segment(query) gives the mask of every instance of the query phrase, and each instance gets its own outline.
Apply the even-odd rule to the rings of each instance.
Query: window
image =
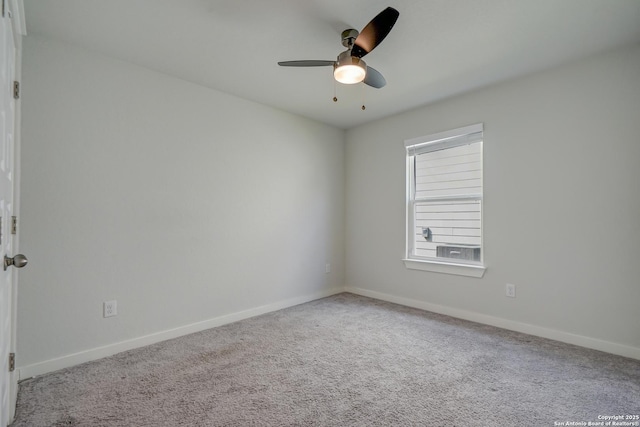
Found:
[[[405,141],[407,153],[407,250],[405,264],[408,268],[480,277],[484,274],[482,242],[482,201],[483,195],[482,174],[483,124],[477,124],[458,129]]]

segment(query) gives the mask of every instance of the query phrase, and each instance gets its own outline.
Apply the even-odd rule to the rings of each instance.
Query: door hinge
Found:
[[[15,369],[15,353],[9,353],[9,372],[13,372]]]
[[[5,0],[2,0],[2,17],[6,16],[5,15]]]
[[[14,99],[19,99],[20,97],[20,84],[18,81],[14,81],[13,86],[13,95]]]
[[[16,216],[12,216],[11,230],[11,234],[15,235],[16,233],[17,235],[17,218]]]

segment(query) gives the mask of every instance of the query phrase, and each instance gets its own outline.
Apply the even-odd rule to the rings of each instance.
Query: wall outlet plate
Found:
[[[105,301],[103,304],[103,316],[104,318],[116,316],[117,314],[117,302],[116,300],[112,300],[110,301]]]
[[[506,283],[506,296],[511,298],[515,298],[516,296],[516,286],[513,284]]]

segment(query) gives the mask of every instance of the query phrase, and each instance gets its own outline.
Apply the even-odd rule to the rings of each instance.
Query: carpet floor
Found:
[[[134,350],[26,380],[20,386],[15,427],[60,426],[470,426],[536,426],[581,425],[602,420],[598,417],[640,414],[640,361],[345,293]]]

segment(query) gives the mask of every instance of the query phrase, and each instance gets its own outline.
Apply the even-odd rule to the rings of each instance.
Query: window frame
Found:
[[[483,199],[484,185],[483,181],[484,171],[483,159],[484,155],[484,123],[480,123],[443,132],[410,139],[405,141],[406,175],[406,225],[405,234],[406,242],[404,263],[406,268],[419,270],[481,278],[487,269],[484,263],[484,206]],[[481,172],[481,193],[448,197],[444,196],[436,199],[441,200],[480,200],[480,261],[470,261],[451,258],[438,258],[422,257],[414,255],[415,237],[415,204],[426,201],[427,199],[416,200],[415,195],[415,156],[422,153],[416,151],[426,152],[457,147],[472,143],[473,142],[465,142],[465,138],[481,132],[480,142],[481,146],[480,156]],[[424,147],[421,151],[419,147]]]

